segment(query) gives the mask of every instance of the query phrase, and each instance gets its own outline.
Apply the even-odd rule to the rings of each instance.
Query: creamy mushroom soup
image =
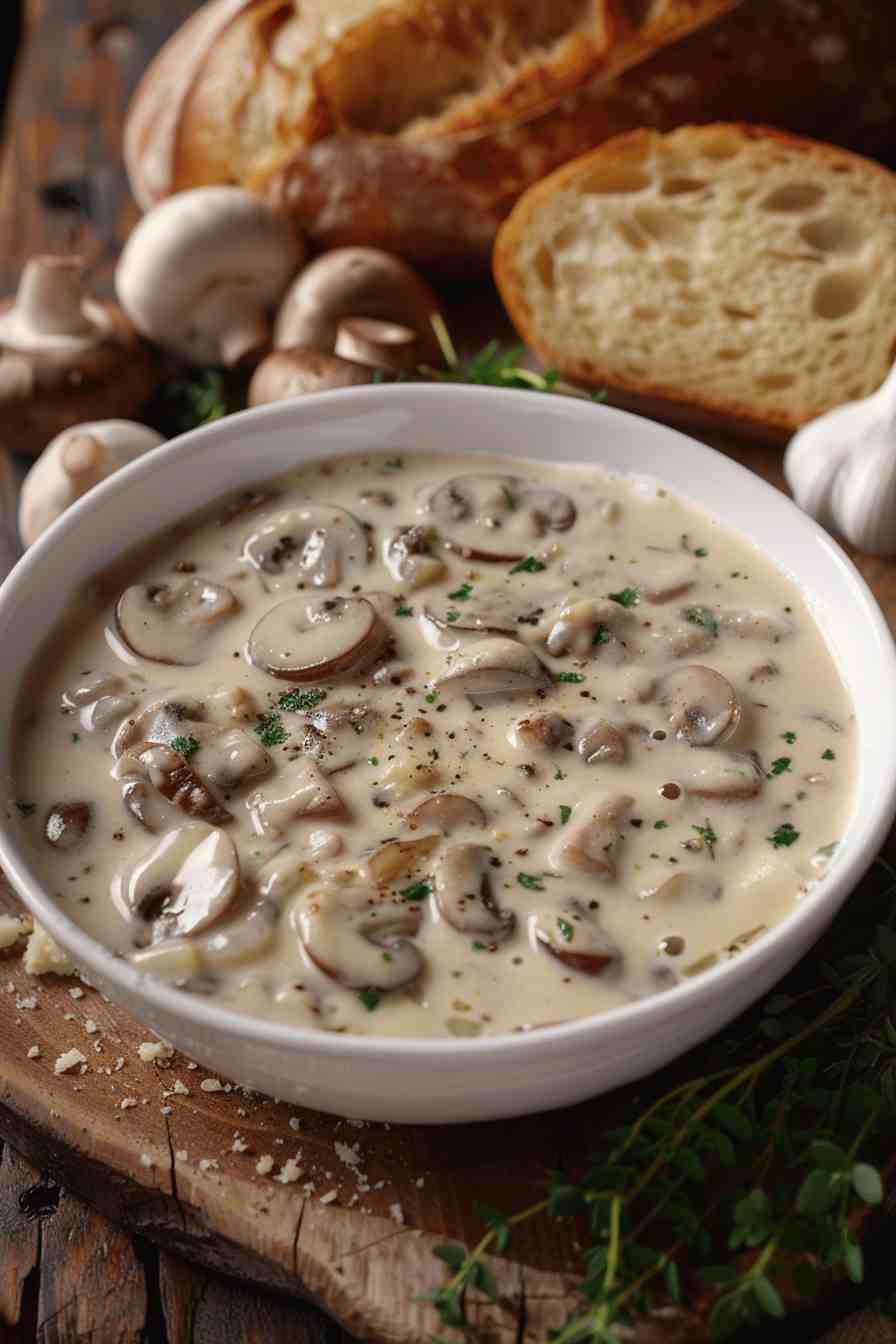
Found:
[[[405,454],[311,464],[254,493],[221,501],[90,586],[37,663],[23,691],[16,756],[18,820],[41,881],[77,923],[147,971],[251,1014],[321,1029],[394,1035],[476,1037],[574,1019],[662,991],[741,949],[810,895],[848,820],[856,738],[849,700],[821,635],[794,584],[748,543],[660,487],[602,475],[596,468]]]

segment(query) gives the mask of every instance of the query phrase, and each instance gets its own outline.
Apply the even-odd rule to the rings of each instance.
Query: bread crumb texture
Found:
[[[684,128],[667,135],[643,130],[617,137],[539,183],[521,199],[498,237],[494,268],[501,293],[520,332],[545,362],[572,378],[672,401],[786,432],[833,405],[872,394],[889,371],[896,344],[896,176],[871,161],[827,145],[755,126],[720,124]]]
[[[24,970],[31,975],[38,976],[50,973],[61,975],[72,975],[76,969],[66,953],[56,944],[39,924],[35,924],[27,943],[23,960]]]

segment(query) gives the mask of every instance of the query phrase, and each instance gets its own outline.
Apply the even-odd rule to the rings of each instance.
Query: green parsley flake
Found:
[[[781,734],[781,738],[790,745],[793,745],[797,739],[797,733],[793,731],[788,731]]]
[[[382,958],[384,962],[389,963],[393,962],[393,957],[391,952],[385,951],[382,954]]]
[[[779,825],[771,835],[767,837],[769,841],[775,848],[782,847],[789,847],[795,843],[800,837],[800,832],[795,829],[790,822]]]
[[[669,823],[663,820],[659,820],[654,823],[654,829],[660,830],[668,828]]]
[[[427,881],[423,880],[415,883],[399,891],[399,894],[403,899],[411,901],[421,901],[427,898],[431,892],[431,884]]]
[[[379,1005],[381,1000],[381,996],[377,990],[369,989],[362,989],[358,994],[358,999],[368,1012],[373,1012]]]
[[[472,949],[478,951],[483,951],[488,950],[487,945],[478,940],[474,940],[472,943]]]
[[[507,507],[511,511],[515,509],[517,501],[511,489],[506,485],[502,483],[501,489],[504,500]]]
[[[566,774],[558,767],[555,772],[554,779],[556,781],[561,781],[566,778]]]
[[[394,614],[399,617],[408,617],[413,616],[413,608],[405,603],[401,603],[396,608]]]
[[[278,702],[279,709],[289,712],[299,712],[311,710],[326,698],[327,691],[317,688],[307,690],[286,692],[280,695]]]
[[[36,810],[36,805],[35,803],[16,800],[15,806],[22,816],[31,816]]]
[[[288,738],[289,734],[282,722],[280,715],[276,711],[272,711],[260,718],[254,729],[264,747],[273,747],[283,744]]]
[[[625,608],[631,608],[639,604],[640,600],[640,594],[638,589],[634,587],[627,587],[616,593],[608,593],[608,599],[620,605]]]
[[[718,637],[719,631],[719,623],[715,616],[709,608],[699,606],[690,608],[685,611],[685,617],[688,622],[703,627],[712,637]]]
[[[553,674],[553,679],[556,683],[579,684],[583,683],[586,679],[584,675],[572,672],[562,672]]]
[[[693,825],[691,829],[697,833],[708,852],[711,859],[715,861],[714,845],[718,842],[718,837],[709,819],[706,817],[704,826]]]
[[[707,557],[709,553],[707,548],[702,546],[696,548],[693,553],[696,557],[701,558]]]
[[[76,743],[80,741],[80,734],[76,732],[71,732],[71,739],[72,743]]]
[[[439,690],[433,690],[424,697],[427,703],[431,704],[435,702],[439,696]]]
[[[368,764],[372,766],[379,766],[379,758],[375,756],[371,756],[368,760]]]
[[[446,613],[446,621],[450,623],[456,622],[460,617],[460,612],[455,609],[449,609]]]
[[[542,877],[521,872],[517,876],[517,880],[520,885],[529,890],[543,891]]]
[[[599,624],[592,640],[592,646],[600,646],[608,644],[611,638],[610,632],[604,624]]]
[[[404,465],[402,457],[397,457],[393,459],[388,459],[383,462],[383,471],[397,471],[402,470]]]
[[[830,761],[836,759],[835,753],[829,747],[821,754],[821,759]]]
[[[563,825],[567,824],[571,816],[572,808],[568,805],[561,804],[559,807],[559,811],[561,823]]]
[[[170,745],[172,749],[187,759],[193,756],[200,748],[200,744],[198,740],[191,736],[176,736],[171,740]]]
[[[569,942],[573,941],[574,931],[572,923],[563,917],[558,917],[557,922],[559,931],[564,941]]]
[[[545,564],[531,555],[522,560],[510,570],[511,575],[522,572],[531,573],[537,573],[545,570]]]
[[[790,771],[792,762],[792,758],[788,757],[781,757],[776,759],[771,763],[771,767],[769,777],[777,776]]]
[[[473,591],[473,585],[465,581],[458,589],[448,594],[449,599],[460,602],[468,600]]]

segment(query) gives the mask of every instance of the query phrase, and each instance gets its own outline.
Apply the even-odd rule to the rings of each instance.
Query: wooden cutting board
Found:
[[[442,1282],[442,1268],[430,1252],[441,1239],[473,1240],[481,1234],[474,1199],[513,1211],[541,1195],[548,1170],[579,1165],[613,1117],[634,1104],[635,1089],[570,1109],[508,1123],[432,1128],[352,1124],[240,1092],[177,1056],[160,1064],[141,1060],[138,1046],[151,1037],[130,1018],[80,982],[26,977],[16,948],[0,954],[0,1134],[118,1224],[198,1261],[291,1294],[310,1296],[366,1341],[418,1342],[438,1328],[433,1312],[415,1298]],[[149,7],[137,0],[28,0],[30,36],[18,73],[0,182],[0,263],[8,291],[27,255],[42,250],[85,253],[101,287],[136,215],[118,158],[118,137],[128,93],[149,55],[195,5],[187,0]],[[512,1261],[494,1261],[501,1296],[497,1305],[473,1308],[492,1341],[543,1340],[575,1306],[571,1288],[579,1266],[574,1227],[540,1221],[519,1230]],[[450,323],[461,343],[471,348],[507,330],[493,294],[485,290],[445,297]],[[896,566],[861,558],[861,566],[891,619],[896,618]],[[6,459],[0,481],[0,565],[14,553],[11,467]],[[780,486],[780,454],[768,448],[727,444],[726,451]],[[54,1062],[73,1048],[84,1054],[85,1064],[57,1076]],[[680,1338],[694,1344],[704,1336],[697,1323],[679,1322]],[[2,1286],[5,1303],[22,1291],[14,1275]],[[15,909],[14,896],[3,886],[0,907]],[[56,56],[66,50],[64,80]]]

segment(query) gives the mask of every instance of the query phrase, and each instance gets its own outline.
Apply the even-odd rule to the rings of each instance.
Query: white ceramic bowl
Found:
[[[403,1040],[336,1035],[253,1020],[155,981],[105,950],[69,919],[37,881],[9,823],[0,822],[0,862],[27,906],[99,988],[207,1068],[260,1090],[321,1110],[369,1119],[411,1122],[453,1122],[509,1116],[566,1104],[645,1075],[715,1031],[764,993],[807,951],[859,880],[884,839],[896,807],[896,659],[886,622],[859,573],[831,538],[776,490],[729,460],[682,434],[627,413],[560,397],[470,387],[397,385],[328,393],[232,416],[187,435],[122,470],[75,505],[32,548],[0,589],[0,754],[9,763],[14,699],[30,659],[79,584],[130,546],[215,496],[275,476],[302,459],[370,450],[493,453],[509,457],[589,462],[620,472],[654,476],[746,536],[790,574],[811,604],[854,699],[859,731],[859,768],[851,820],[829,873],[787,919],[731,961],[661,995],[592,1018],[535,1032],[468,1041]],[[7,766],[0,794],[1,816],[14,796]]]

